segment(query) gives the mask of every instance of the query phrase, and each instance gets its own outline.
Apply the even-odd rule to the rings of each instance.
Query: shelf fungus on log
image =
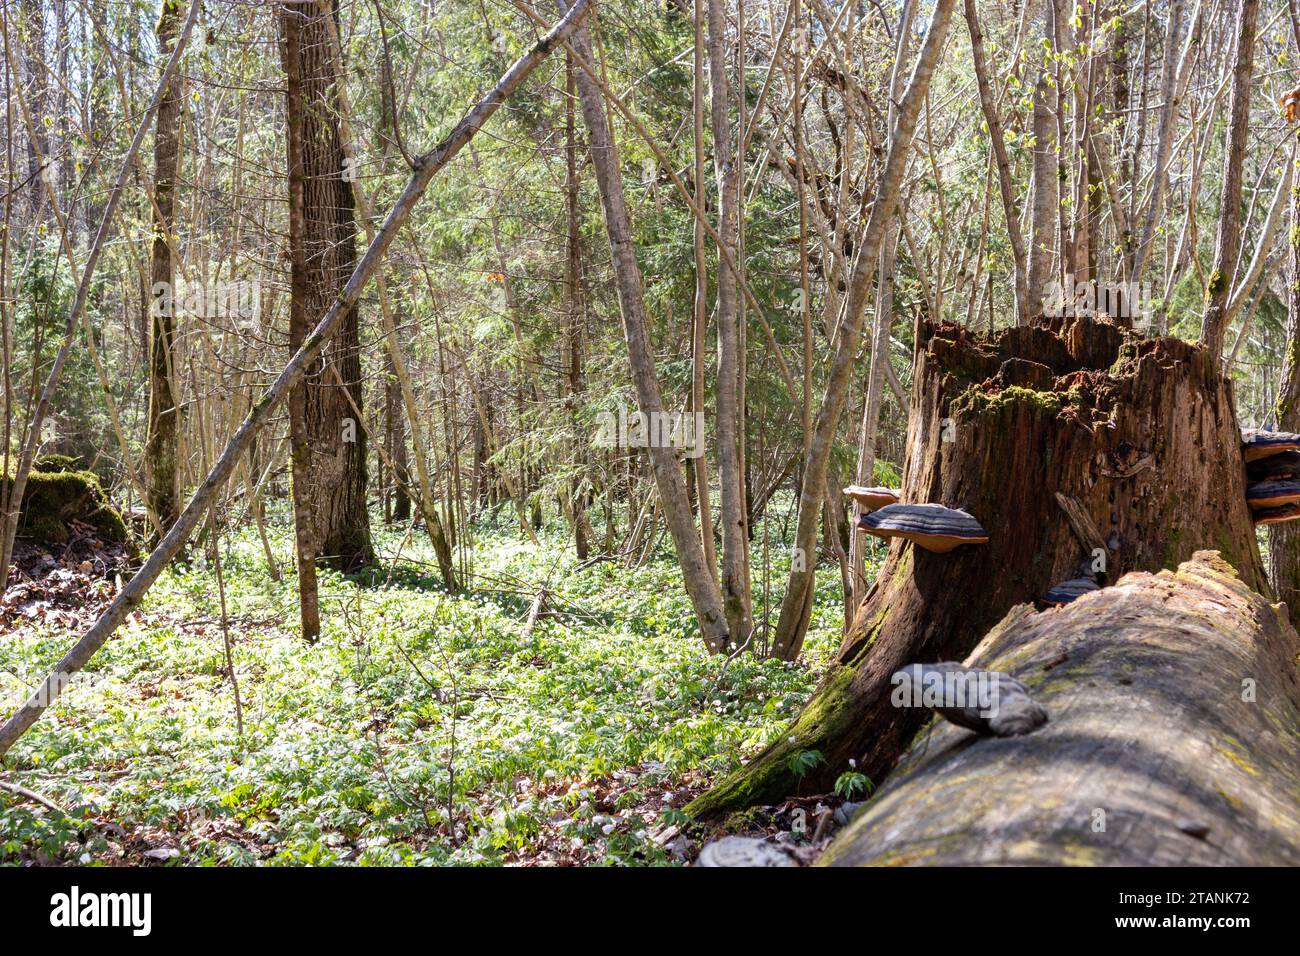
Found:
[[[900,492],[896,489],[881,487],[868,487],[852,485],[843,489],[845,495],[866,509],[871,510],[879,509],[889,505],[897,504],[900,500]]]
[[[784,849],[763,838],[728,835],[703,847],[695,864],[699,867],[794,867],[799,865]]]
[[[1246,466],[1247,476],[1250,482],[1272,480],[1300,480],[1300,452],[1292,451],[1283,451],[1265,458],[1250,462]]]
[[[1285,480],[1271,480],[1251,483],[1247,488],[1247,502],[1252,509],[1269,509],[1300,502],[1300,482]]]
[[[965,661],[968,666],[1009,672],[1050,712],[1051,720],[1032,734],[1007,738],[978,737],[941,722],[913,741],[895,770],[818,860],[819,865],[1221,865],[1300,865],[1300,762],[1295,757],[1300,731],[1300,687],[1294,671],[1300,640],[1283,610],[1255,591],[1214,551],[1199,551],[1173,571],[1129,573],[1083,603],[1048,613],[1017,605],[987,634]]]
[[[1292,452],[1300,450],[1300,434],[1256,429],[1246,429],[1242,431],[1243,453],[1247,463],[1270,457],[1283,452]]]
[[[1295,520],[1300,517],[1300,502],[1252,511],[1252,518],[1255,524],[1276,524]]]
[[[1047,712],[1031,698],[1024,685],[1006,673],[967,667],[955,662],[942,662],[935,664],[914,664],[894,673],[891,678],[895,707],[925,707],[933,710],[953,724],[987,736],[1007,737],[1030,733],[1048,721]]]
[[[931,552],[944,553],[966,544],[988,544],[989,535],[976,519],[965,511],[936,504],[893,504],[862,516],[859,523],[868,533],[885,539],[900,538],[910,541]]]
[[[1060,582],[1047,591],[1041,601],[1046,605],[1056,607],[1067,605],[1087,593],[1101,589],[1094,579],[1087,577],[1077,577]]]

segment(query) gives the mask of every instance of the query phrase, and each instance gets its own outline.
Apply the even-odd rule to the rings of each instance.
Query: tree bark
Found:
[[[889,676],[905,663],[961,659],[1012,606],[1034,600],[1102,555],[1109,580],[1126,571],[1171,568],[1200,548],[1218,547],[1252,588],[1267,589],[1247,505],[1238,424],[1230,385],[1218,375],[1208,351],[1176,339],[1144,339],[1109,322],[1067,319],[980,336],[952,324],[919,327],[902,501],[940,504],[969,511],[991,535],[990,544],[937,555],[896,540],[820,688],[792,727],[736,775],[696,801],[692,811],[704,817],[783,798],[797,789],[823,793],[852,762],[877,783],[887,774],[921,724],[916,712],[898,712],[889,705]],[[799,782],[788,762],[799,751],[818,751],[823,762]]]
[[[1293,188],[1290,192],[1290,220],[1288,233],[1286,282],[1288,310],[1282,376],[1276,404],[1276,424],[1280,429],[1294,430],[1300,426],[1300,192]],[[1268,548],[1270,579],[1276,599],[1285,603],[1293,617],[1300,608],[1300,528],[1293,521],[1269,525]],[[1295,178],[1295,166],[1300,164],[1300,149],[1293,140],[1291,161]]]
[[[356,175],[341,146],[337,86],[343,81],[335,69],[328,18],[337,18],[337,3],[306,0],[281,6],[281,54],[287,82],[286,117],[288,154],[291,285],[289,344],[291,355],[300,348],[319,317],[327,312],[356,266],[355,206],[348,175]],[[342,570],[353,570],[374,560],[366,498],[366,432],[352,410],[362,406],[358,308],[354,306],[343,318],[338,336],[323,352],[322,359],[293,390],[289,400],[295,529],[303,637],[314,641],[320,629],[315,562],[322,555]]]
[[[848,300],[831,363],[824,397],[819,407],[802,480],[794,552],[805,560],[793,562],[774,637],[774,653],[782,659],[795,660],[802,647],[812,610],[819,519],[833,443],[848,395],[848,388],[862,332],[867,299],[872,289],[882,243],[897,204],[902,180],[910,156],[916,124],[946,37],[956,0],[937,0],[928,30],[900,107],[873,203],[849,283]]]
[[[1027,325],[1032,314],[1026,268],[1026,249],[1020,226],[1020,216],[1000,116],[988,78],[982,33],[974,0],[964,0],[964,13],[971,40],[974,68],[980,100],[994,157],[1008,236],[1012,251],[1016,310],[1019,324]]]
[[[410,489],[412,481],[404,424],[405,415],[400,384],[390,355],[387,361],[384,387],[386,427],[389,447],[388,451],[392,464],[393,505],[392,518],[398,522],[408,522],[411,517],[411,502]]]
[[[642,290],[642,280],[633,245],[630,222],[617,155],[598,85],[583,69],[576,76],[583,116],[589,133],[589,147],[605,215],[630,366],[640,412],[647,415],[663,412],[664,406],[657,376]],[[731,641],[720,589],[707,566],[703,546],[694,526],[681,467],[673,448],[651,447],[647,449],[665,520],[674,543],[685,586],[697,617],[706,646],[714,653],[721,653]],[[594,64],[587,27],[583,25],[573,32],[569,45],[579,60]],[[564,0],[556,0],[562,13],[570,9]]]
[[[1045,68],[1039,75],[1034,90],[1032,123],[1034,136],[1031,223],[1031,232],[1027,280],[1032,313],[1041,314],[1051,271],[1052,258],[1055,241],[1054,215],[1057,196],[1056,167],[1052,145],[1055,129],[1049,100],[1050,92]]]
[[[1227,309],[1230,295],[1235,283],[1240,248],[1242,185],[1248,135],[1255,39],[1259,0],[1241,0],[1237,22],[1228,129],[1224,152],[1223,190],[1219,213],[1214,262],[1205,295],[1205,306],[1200,342],[1207,347],[1217,363],[1228,324]]]
[[[1184,0],[1170,0],[1161,87],[1162,103],[1158,126],[1157,149],[1152,171],[1152,184],[1146,206],[1145,222],[1140,237],[1134,250],[1129,272],[1134,281],[1140,281],[1162,213],[1173,141],[1174,125],[1179,105],[1179,68],[1175,55],[1178,50],[1182,27]],[[1194,13],[1191,38],[1197,37],[1198,10]]]
[[[899,232],[889,228],[882,242],[867,386],[864,401],[854,482],[859,485],[873,485],[877,442],[885,380],[891,371],[889,348],[894,321],[895,267]],[[892,131],[896,118],[897,102],[901,96],[916,6],[913,0],[905,0],[895,33],[897,39],[894,64],[891,69],[889,106],[886,111],[886,127]],[[851,621],[847,606],[860,598],[866,589],[864,542],[854,534],[850,541],[850,586],[846,591],[846,627]],[[805,368],[805,394],[811,391],[811,333],[806,335],[805,348],[809,358]],[[860,507],[854,502],[851,512],[854,527],[861,512]],[[905,208],[899,215],[900,225],[907,215]],[[805,419],[809,416],[805,404]]]
[[[730,85],[727,73],[726,13],[725,0],[708,0],[708,53],[714,166],[719,198],[718,240],[719,253],[716,274],[717,375],[716,396],[716,430],[722,548],[721,589],[730,638],[740,643],[747,639],[752,628],[752,603],[749,582],[741,443],[744,438],[740,401],[741,379],[740,335],[736,274],[724,265],[724,251],[730,251],[735,262],[739,199],[739,174],[731,132],[730,109]]]
[[[567,317],[565,357],[565,401],[575,436],[574,449],[576,464],[584,467],[587,462],[586,446],[579,438],[579,407],[584,389],[583,374],[583,353],[585,322],[585,309],[582,288],[582,257],[579,208],[580,184],[574,102],[576,97],[572,54],[566,54],[565,160],[566,164],[565,192],[567,239],[565,276]],[[587,516],[589,493],[577,478],[570,482],[569,494],[576,558],[582,562],[588,558],[591,533]]]
[[[175,216],[182,95],[182,79],[173,72],[159,102],[155,128],[154,165],[153,239],[151,257],[151,298],[149,302],[149,391],[144,462],[147,507],[156,517],[160,530],[171,526],[179,513],[178,431],[179,413],[173,382],[175,362],[176,304],[179,300],[174,285]],[[164,0],[156,29],[160,57],[166,57],[179,36],[183,13],[177,0]]]
[[[1300,690],[1293,671],[1300,640],[1293,628],[1214,551],[1201,551],[1174,571],[1128,574],[1114,586],[1083,597],[1065,608],[1038,612],[1019,605],[978,645],[967,664],[1011,674],[1048,711],[1049,722],[1027,736],[984,738],[942,720],[911,748],[888,784],[833,842],[819,862],[823,865],[1290,865],[1300,865],[1300,765],[1294,757],[1300,731]]]

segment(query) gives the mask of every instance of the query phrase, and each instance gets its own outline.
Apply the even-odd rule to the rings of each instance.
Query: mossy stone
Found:
[[[50,471],[33,469],[29,475],[23,498],[19,529],[20,535],[47,544],[62,544],[68,540],[68,522],[75,519],[91,525],[103,540],[113,542],[126,541],[127,530],[120,513],[111,506],[97,476],[92,472],[84,470],[62,470]],[[75,466],[76,460],[61,456],[47,456],[59,460],[51,463],[59,468],[69,462]]]

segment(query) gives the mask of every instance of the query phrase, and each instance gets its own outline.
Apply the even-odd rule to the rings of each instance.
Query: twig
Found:
[[[68,813],[64,809],[40,794],[16,784],[0,781],[0,790],[4,790],[22,798],[38,803],[51,810],[68,817]]]

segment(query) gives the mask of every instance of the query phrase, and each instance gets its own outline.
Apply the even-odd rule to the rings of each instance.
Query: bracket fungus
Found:
[[[1100,587],[1094,579],[1089,577],[1077,577],[1060,582],[1049,589],[1042,598],[1042,602],[1046,605],[1056,607],[1063,606],[1070,603],[1087,593],[1098,590]]]
[[[785,850],[767,839],[734,835],[729,835],[703,846],[695,865],[699,867],[793,867],[799,865]]]
[[[1269,509],[1300,502],[1300,482],[1288,480],[1269,480],[1251,483],[1248,487],[1246,495],[1248,505],[1253,509]]]
[[[1023,684],[1006,673],[967,667],[954,662],[941,662],[933,664],[912,664],[894,673],[891,678],[891,702],[896,706],[923,706],[934,710],[950,722],[983,735],[1005,737],[1030,733],[1048,721],[1048,715],[1044,708],[1033,700]]]
[[[1274,524],[1294,520],[1300,517],[1300,502],[1262,509],[1252,511],[1252,519],[1255,524]]]
[[[1284,451],[1248,463],[1245,469],[1250,482],[1273,480],[1300,480],[1300,451]]]
[[[904,538],[931,552],[945,553],[965,544],[988,544],[989,535],[975,518],[964,510],[950,508],[936,504],[893,504],[861,516],[858,523],[867,533],[883,538]]]
[[[1273,456],[1281,452],[1292,452],[1300,450],[1300,434],[1256,429],[1246,429],[1241,433],[1244,447],[1244,457],[1247,463]]]
[[[873,511],[886,506],[899,503],[900,499],[900,491],[885,487],[870,487],[851,485],[843,489],[844,494],[866,509]]]

